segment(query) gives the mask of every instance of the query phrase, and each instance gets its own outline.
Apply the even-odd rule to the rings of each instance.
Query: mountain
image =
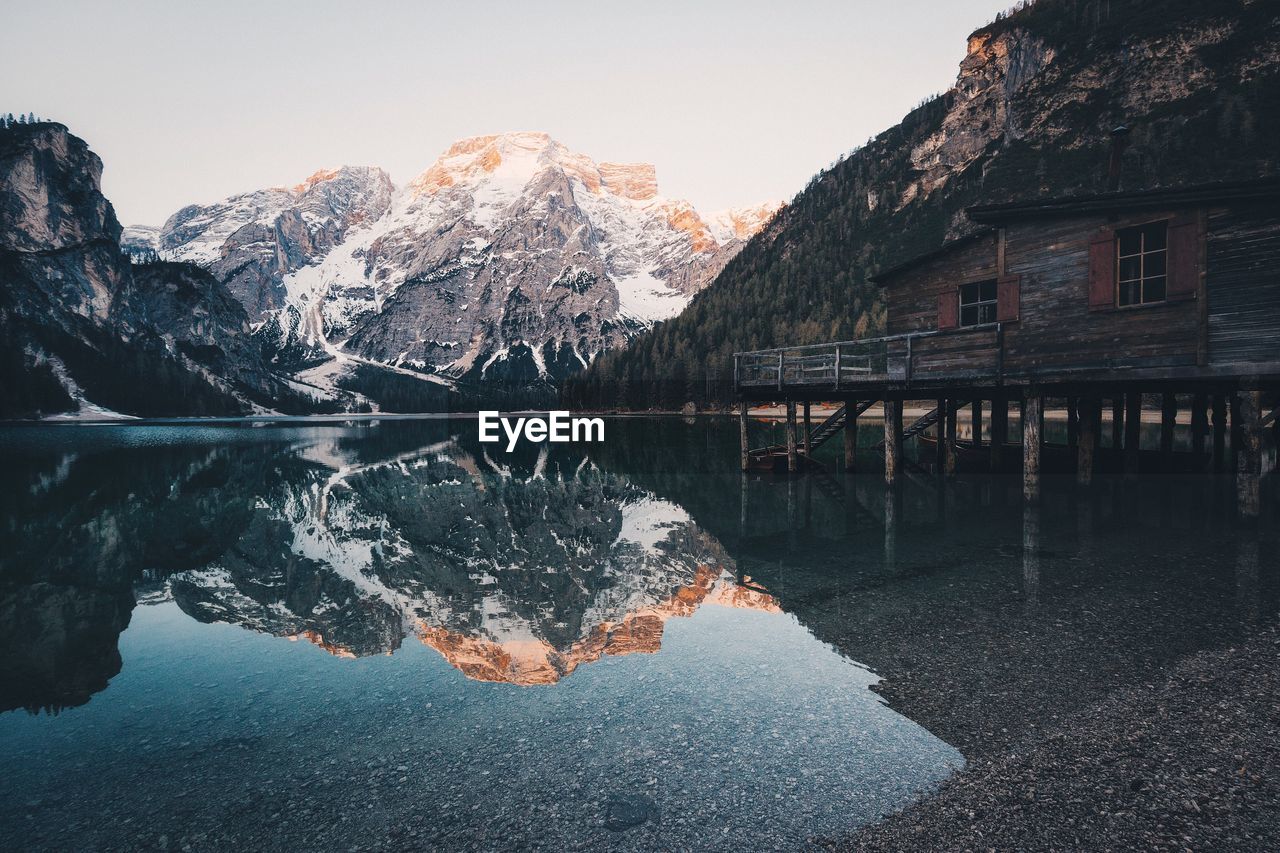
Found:
[[[121,229],[112,207],[99,190],[103,162],[61,124],[42,122],[0,127],[0,343],[0,418],[66,412],[148,415],[243,414],[269,407],[290,411],[310,411],[315,403],[273,372],[253,338],[247,313],[217,280],[197,266],[168,263],[133,264],[120,248]]]
[[[240,300],[279,367],[298,370],[302,380],[330,386],[345,383],[359,366],[389,365],[405,373],[434,374],[446,380],[523,383],[561,378],[582,369],[603,351],[621,345],[654,324],[678,314],[781,205],[769,204],[703,216],[688,203],[660,195],[652,165],[599,162],[570,150],[546,134],[526,132],[467,138],[452,145],[433,165],[398,190],[380,168],[350,167],[317,172],[300,185],[262,190],[178,211],[159,229],[127,229],[124,245],[204,267]]]
[[[1280,174],[1280,6],[1255,0],[1200,3],[1187,0],[1038,0],[971,33],[955,85],[820,174],[742,250],[680,316],[597,360],[586,373],[566,383],[562,398],[568,405],[637,408],[730,399],[733,352],[872,336],[884,328],[884,309],[878,289],[867,283],[867,276],[973,230],[963,211],[971,205],[1105,190],[1111,130],[1122,124],[1130,130],[1121,161],[1121,188],[1129,190],[1252,178]]]

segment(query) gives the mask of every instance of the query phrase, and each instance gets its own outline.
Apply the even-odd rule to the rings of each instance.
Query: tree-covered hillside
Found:
[[[603,355],[562,390],[566,405],[634,409],[726,401],[731,393],[732,355],[735,351],[871,336],[884,328],[883,304],[867,276],[972,230],[962,211],[973,204],[1104,190],[1111,129],[1122,124],[1131,130],[1122,162],[1122,187],[1131,189],[1249,178],[1280,173],[1280,6],[1263,0],[1203,3],[1186,0],[1039,0],[972,33],[956,85],[815,177],[682,313],[620,350]]]

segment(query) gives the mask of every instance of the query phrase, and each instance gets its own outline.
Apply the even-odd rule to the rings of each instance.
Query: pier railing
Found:
[[[1003,373],[1003,329],[1000,323],[948,332],[931,331],[849,341],[845,341],[736,353],[734,365],[735,388],[765,389],[808,388],[840,391],[886,381],[910,382],[914,378],[996,378]]]

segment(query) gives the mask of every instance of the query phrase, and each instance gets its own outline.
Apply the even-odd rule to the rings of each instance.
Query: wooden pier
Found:
[[[871,411],[883,412],[884,479],[893,484],[904,469],[903,443],[915,437],[933,450],[933,469],[948,475],[981,459],[989,471],[1020,467],[1025,499],[1037,501],[1046,456],[1056,471],[1067,456],[1081,485],[1089,485],[1100,462],[1131,477],[1147,471],[1226,471],[1230,459],[1236,476],[1240,516],[1257,517],[1265,443],[1274,443],[1280,421],[1280,181],[1257,182],[1141,193],[1121,193],[969,209],[969,216],[981,230],[874,277],[885,290],[889,334],[883,337],[737,353],[734,366],[735,388],[741,404],[742,468],[798,471],[813,464],[812,452],[840,433],[844,436],[844,467],[854,470],[859,418]],[[787,405],[786,443],[752,449],[747,442],[750,406],[778,401]],[[1046,448],[1042,428],[1045,409],[1050,404],[1066,411],[1066,443]],[[1141,448],[1142,412],[1159,409],[1159,447]],[[1191,426],[1191,448],[1178,451],[1173,435],[1181,413]],[[809,414],[813,403],[838,403],[835,412],[813,428]],[[1009,406],[1018,405],[1022,438],[1015,447],[1009,440]],[[904,402],[930,401],[927,413],[904,424]],[[956,424],[966,410],[972,435],[961,441]],[[1103,412],[1111,412],[1109,443],[1104,449]],[[797,407],[803,407],[803,431],[797,436]]]

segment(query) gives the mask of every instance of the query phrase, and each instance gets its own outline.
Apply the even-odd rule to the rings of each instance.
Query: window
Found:
[[[1159,222],[1116,231],[1117,241],[1118,273],[1117,277],[1118,305],[1123,307],[1165,301],[1166,295],[1167,222]]]
[[[991,280],[960,285],[960,311],[959,326],[964,327],[995,323],[997,316],[997,281]]]

